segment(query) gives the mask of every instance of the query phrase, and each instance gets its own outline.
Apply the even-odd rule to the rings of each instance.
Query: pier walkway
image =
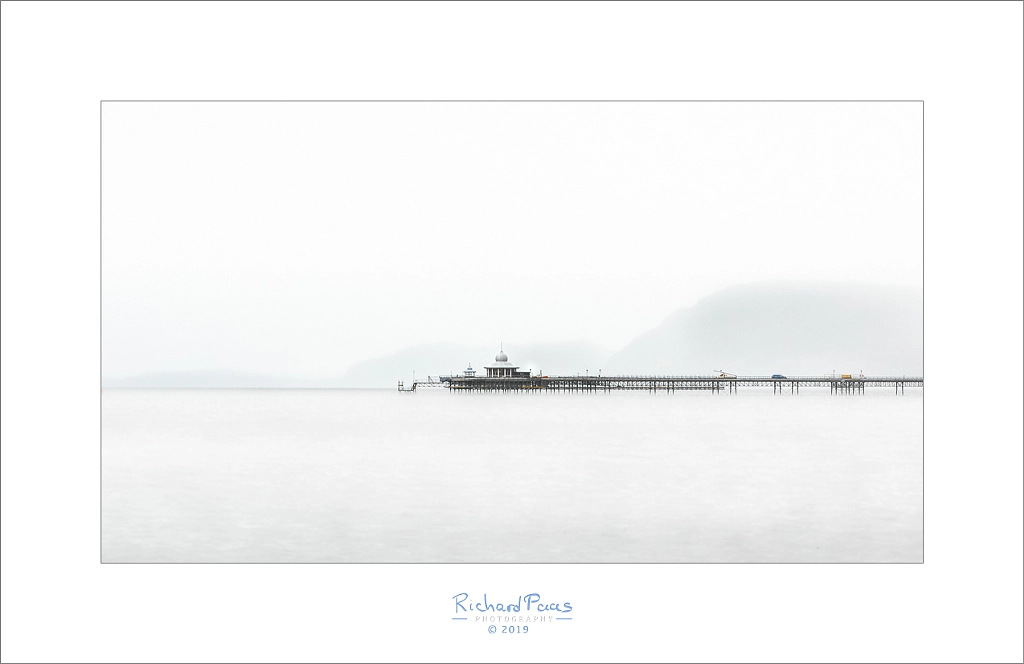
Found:
[[[736,393],[740,387],[772,387],[775,393],[787,392],[797,394],[801,387],[827,387],[835,394],[848,394],[863,393],[866,387],[892,387],[896,394],[903,393],[906,387],[923,387],[923,377],[893,376],[857,376],[846,378],[831,376],[797,376],[778,378],[766,376],[577,376],[489,377],[440,376],[440,385],[452,391],[512,391],[539,390],[569,392],[589,392],[619,390],[645,390],[653,392],[667,392],[697,390]],[[433,378],[431,386],[438,386],[438,380]]]

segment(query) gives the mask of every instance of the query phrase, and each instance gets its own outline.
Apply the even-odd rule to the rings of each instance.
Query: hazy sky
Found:
[[[167,371],[218,370],[314,377],[338,376],[356,362],[419,344],[444,341],[476,346],[502,340],[522,344],[583,340],[614,351],[676,310],[729,285],[767,280],[848,280],[921,286],[921,103],[107,103],[103,107],[103,365],[108,377]]]

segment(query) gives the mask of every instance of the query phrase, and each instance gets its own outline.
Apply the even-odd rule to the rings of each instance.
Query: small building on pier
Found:
[[[487,378],[531,378],[531,371],[518,371],[519,367],[510,363],[507,356],[502,349],[496,356],[493,364],[485,366]]]

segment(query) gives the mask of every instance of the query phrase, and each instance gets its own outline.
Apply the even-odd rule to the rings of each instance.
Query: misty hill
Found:
[[[643,334],[604,362],[604,374],[708,374],[717,369],[744,375],[821,375],[832,372],[849,373],[863,371],[870,375],[923,375],[923,295],[919,289],[884,286],[837,284],[808,285],[771,283],[736,287],[721,291],[671,315],[659,326]]]
[[[418,378],[463,372],[469,361],[482,375],[484,366],[491,363],[499,349],[496,345],[492,347],[472,347],[453,344],[438,343],[408,348],[391,355],[362,362],[351,367],[341,380],[341,387],[394,387],[399,379],[410,383],[413,370]],[[596,369],[607,354],[593,346],[582,342],[527,345],[519,346],[505,343],[504,349],[510,361],[525,370],[542,371],[546,373],[573,374]]]

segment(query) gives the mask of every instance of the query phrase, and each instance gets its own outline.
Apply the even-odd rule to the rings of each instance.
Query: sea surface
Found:
[[[923,398],[920,387],[898,396],[889,388],[868,389],[864,395],[831,395],[827,388],[773,395],[770,389],[746,388],[737,394],[700,392],[524,393],[464,394],[425,388],[412,395],[390,390],[104,390],[102,397],[102,560],[110,562],[921,562],[923,554]]]

